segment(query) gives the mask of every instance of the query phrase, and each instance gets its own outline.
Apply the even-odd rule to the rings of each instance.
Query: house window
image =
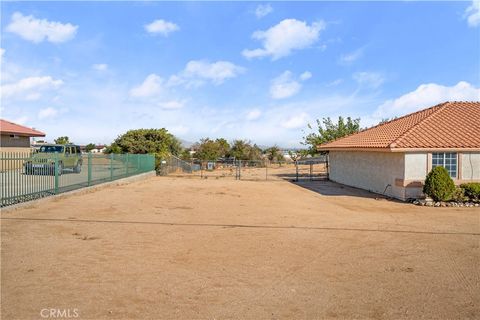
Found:
[[[450,176],[451,177],[455,179],[457,176],[457,153],[432,153],[432,168],[434,168],[438,166],[443,166],[448,172]]]

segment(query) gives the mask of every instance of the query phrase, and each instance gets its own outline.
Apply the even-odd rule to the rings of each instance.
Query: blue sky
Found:
[[[383,118],[401,115],[447,100],[480,100],[480,2],[404,2],[72,2],[1,2],[1,10],[1,118],[46,131],[48,141],[65,134],[77,143],[110,143],[115,137],[129,129],[164,127],[182,139],[194,142],[203,137],[217,137],[249,139],[262,145],[299,146],[307,126],[318,118],[344,116],[360,117],[363,126],[373,125]]]

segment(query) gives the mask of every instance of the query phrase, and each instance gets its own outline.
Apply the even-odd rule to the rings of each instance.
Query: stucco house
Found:
[[[422,187],[427,174],[433,167],[444,166],[456,184],[468,182],[480,182],[480,102],[446,102],[441,104],[383,123],[329,143],[318,146],[318,151],[327,151],[329,155],[329,178],[334,181],[343,184],[364,189],[403,200],[410,198],[419,198],[423,196]]]
[[[37,130],[14,123],[6,120],[0,119],[0,150],[10,152],[29,152],[31,146],[30,137],[45,137],[45,133],[41,132]]]

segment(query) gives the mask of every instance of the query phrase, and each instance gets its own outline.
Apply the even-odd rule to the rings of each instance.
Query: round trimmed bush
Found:
[[[454,194],[455,190],[455,186],[453,180],[449,175],[447,170],[443,167],[439,166],[432,169],[428,174],[426,178],[424,187],[423,188],[423,192],[430,197],[435,201],[447,201],[451,199]]]
[[[464,190],[465,194],[470,200],[475,201],[479,201],[480,199],[480,183],[465,183],[467,184],[463,184],[459,187],[462,187]]]

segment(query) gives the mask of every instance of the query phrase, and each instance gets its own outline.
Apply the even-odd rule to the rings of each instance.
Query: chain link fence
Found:
[[[303,159],[296,161],[243,160],[229,159],[225,159],[214,161],[185,161],[176,157],[171,157],[162,161],[158,170],[159,175],[168,176],[210,179],[229,179],[259,181],[280,181],[287,180],[291,181],[314,180],[323,180],[328,179],[328,156],[322,156],[320,157]]]

